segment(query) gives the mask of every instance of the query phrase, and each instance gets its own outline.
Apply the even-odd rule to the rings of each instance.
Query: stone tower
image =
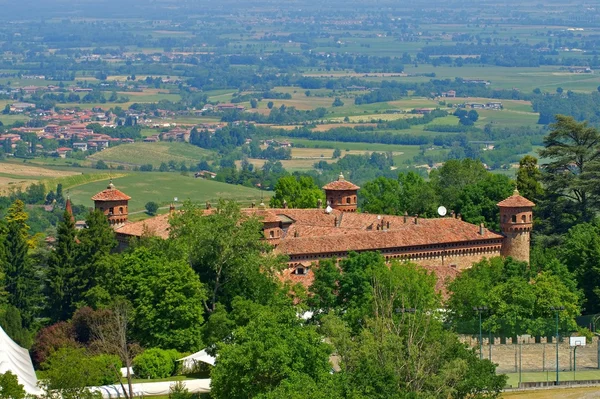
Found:
[[[128,201],[132,198],[117,189],[116,189],[111,180],[106,189],[97,194],[92,197],[96,209],[102,211],[106,216],[110,224],[114,229],[122,226],[128,221]]]
[[[530,236],[533,225],[533,214],[532,209],[535,205],[534,203],[520,195],[516,188],[513,195],[502,201],[497,204],[500,209],[500,222],[501,230],[505,238],[503,242],[501,253],[504,256],[509,256],[515,259],[529,263],[530,255]]]
[[[325,192],[326,196],[327,205],[334,209],[344,212],[356,212],[357,208],[357,192],[360,187],[355,185],[344,178],[343,174],[340,174],[337,180],[325,185],[323,188]]]

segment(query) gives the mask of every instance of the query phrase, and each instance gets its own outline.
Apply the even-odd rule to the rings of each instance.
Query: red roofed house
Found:
[[[115,228],[125,225],[128,219],[128,201],[132,198],[117,189],[116,189],[111,180],[106,189],[95,195],[91,198],[94,202],[95,209],[98,209],[106,215],[110,224]]]
[[[440,279],[453,276],[459,271],[470,267],[475,262],[495,256],[511,256],[518,260],[529,262],[529,237],[532,226],[532,202],[519,195],[517,191],[510,197],[499,203],[501,219],[501,232],[493,232],[484,227],[465,222],[459,217],[452,216],[428,219],[415,216],[379,215],[356,212],[358,187],[341,176],[324,187],[329,206],[324,210],[318,203],[313,209],[268,209],[264,206],[242,209],[245,214],[259,217],[263,222],[263,237],[275,247],[275,252],[287,255],[289,267],[281,273],[283,278],[310,285],[313,278],[311,268],[324,259],[346,257],[349,252],[378,251],[388,260],[411,261],[435,272]],[[111,182],[108,189],[93,197],[96,207],[104,211],[112,221],[120,246],[124,248],[133,237],[140,237],[149,232],[167,240],[169,236],[169,215],[161,215],[139,222],[127,222],[127,201],[129,197],[115,189]],[[208,208],[204,214],[209,214],[214,211]]]

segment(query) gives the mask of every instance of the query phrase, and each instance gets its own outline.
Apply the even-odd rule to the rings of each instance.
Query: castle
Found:
[[[529,262],[530,238],[534,203],[519,195],[517,189],[512,195],[499,203],[501,232],[490,231],[482,224],[478,226],[461,220],[460,215],[426,219],[415,216],[380,215],[356,212],[358,187],[341,176],[323,187],[327,203],[325,209],[319,203],[314,209],[267,208],[263,206],[242,209],[246,214],[258,216],[263,222],[264,239],[273,245],[275,251],[288,256],[288,268],[283,273],[283,278],[309,285],[313,277],[311,268],[322,259],[346,257],[349,252],[378,251],[388,260],[411,261],[435,272],[438,277],[451,276],[483,259],[498,256],[510,256],[518,260]],[[165,239],[169,236],[169,214],[159,215],[143,221],[127,222],[129,196],[116,189],[111,181],[107,188],[93,197],[95,208],[104,212],[114,229],[121,248],[127,246],[130,240],[149,232]]]

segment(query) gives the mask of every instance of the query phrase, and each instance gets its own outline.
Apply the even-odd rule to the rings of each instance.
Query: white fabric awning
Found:
[[[23,385],[26,392],[31,395],[38,395],[42,392],[37,385],[37,380],[29,352],[15,343],[4,331],[0,326],[0,374],[10,371],[17,376],[19,384]]]
[[[176,382],[174,381],[168,381],[164,382],[160,382],[140,383],[132,384],[134,397],[139,397],[163,395],[169,395],[171,386]],[[182,382],[190,393],[210,393],[210,379],[196,379],[194,380],[182,380]],[[93,387],[89,388],[93,392],[100,392],[105,399],[114,398],[123,398],[124,394],[120,385],[109,385],[105,386]],[[124,383],[125,389],[129,389],[126,383]]]
[[[214,366],[216,358],[208,354],[205,349],[200,351],[183,358],[177,360],[183,362],[183,368],[186,369],[192,368],[197,362],[201,362],[209,364]]]

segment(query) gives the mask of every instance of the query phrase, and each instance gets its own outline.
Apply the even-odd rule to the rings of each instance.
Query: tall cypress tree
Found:
[[[46,288],[48,311],[48,315],[54,322],[69,319],[75,310],[75,287],[78,285],[76,279],[76,267],[77,249],[75,225],[71,215],[66,209],[62,219],[57,228],[57,235],[56,248],[51,254],[48,261],[48,266]]]
[[[111,228],[105,215],[99,210],[91,211],[86,220],[86,228],[79,232],[78,237],[80,242],[78,246],[77,267],[75,270],[75,279],[76,283],[74,295],[77,301],[84,302],[87,300],[86,296],[88,292],[99,285],[110,271],[105,270],[105,264],[101,260],[112,251],[116,247],[117,243],[113,229]]]
[[[28,247],[27,242],[23,234],[22,225],[18,222],[13,220],[8,222],[8,232],[4,242],[4,266],[6,289],[8,296],[8,303],[18,309],[21,313],[24,326],[29,327],[33,321],[35,314],[37,304],[39,284],[31,260],[28,255]]]

